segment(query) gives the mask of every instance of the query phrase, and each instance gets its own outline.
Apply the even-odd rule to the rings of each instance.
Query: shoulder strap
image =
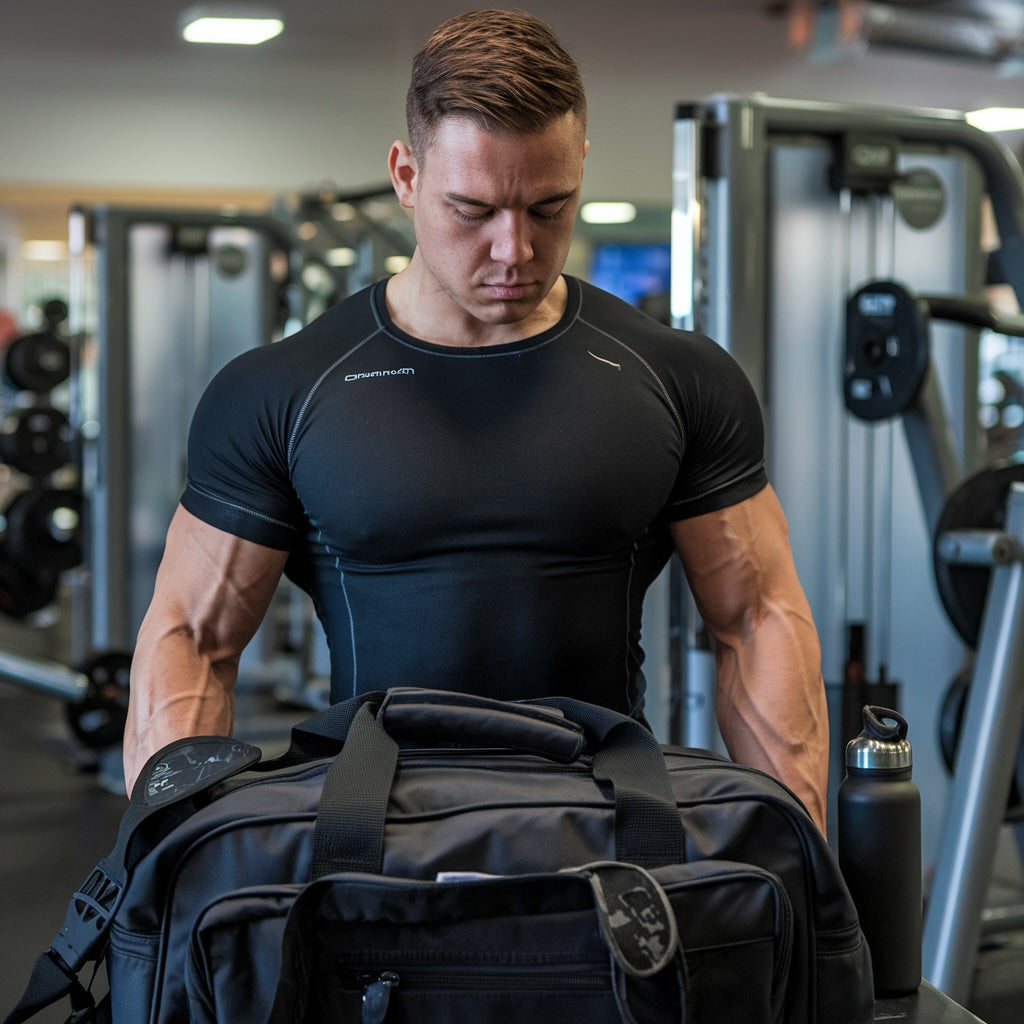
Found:
[[[97,1006],[89,992],[79,983],[78,974],[86,963],[102,961],[112,918],[123,900],[126,884],[139,860],[170,827],[182,820],[182,811],[189,812],[186,805],[216,784],[258,763],[262,751],[250,744],[224,737],[192,737],[172,743],[153,756],[142,771],[120,823],[115,847],[96,866],[70,900],[64,924],[47,949],[36,959],[25,992],[13,1010],[4,1019],[2,1024],[20,1024],[67,995],[74,1011],[68,1022],[103,1022],[106,1013],[104,1002]],[[167,816],[166,809],[174,806],[176,813]]]

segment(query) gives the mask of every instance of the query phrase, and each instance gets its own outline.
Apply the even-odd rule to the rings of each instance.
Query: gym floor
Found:
[[[69,897],[99,859],[111,849],[125,802],[123,797],[102,789],[79,748],[71,742],[60,702],[52,697],[0,682],[0,922],[0,1016],[10,1010],[20,997],[35,956],[45,949],[62,924]],[[1024,1018],[1024,935],[1015,934],[994,939],[980,952],[969,1009],[987,1024],[1019,1024]],[[271,748],[282,742],[290,724],[289,716],[269,710],[256,713],[246,737]],[[63,1003],[35,1018],[42,1024],[57,1024],[66,1020],[68,1007]],[[1021,893],[1006,893],[1007,898],[1021,899]]]

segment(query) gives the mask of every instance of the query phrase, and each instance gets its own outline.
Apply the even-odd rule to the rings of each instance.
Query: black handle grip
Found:
[[[411,688],[390,689],[378,712],[378,718],[388,735],[400,742],[508,747],[521,752],[537,754],[561,763],[570,763],[578,759],[585,750],[587,741],[583,729],[576,723],[566,719],[557,709],[522,703],[513,704],[461,693]]]

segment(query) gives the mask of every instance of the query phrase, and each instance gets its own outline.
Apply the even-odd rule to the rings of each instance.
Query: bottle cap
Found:
[[[905,718],[895,711],[875,706],[865,705],[862,712],[864,725],[862,732],[847,744],[845,762],[847,767],[862,769],[903,769],[912,767],[912,748],[907,738],[908,724]]]

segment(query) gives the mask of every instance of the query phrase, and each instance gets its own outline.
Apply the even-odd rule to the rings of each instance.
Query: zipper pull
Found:
[[[365,988],[362,1000],[362,1024],[383,1024],[386,1017],[391,991],[400,982],[397,973],[386,971],[380,974],[377,979],[367,984]]]

